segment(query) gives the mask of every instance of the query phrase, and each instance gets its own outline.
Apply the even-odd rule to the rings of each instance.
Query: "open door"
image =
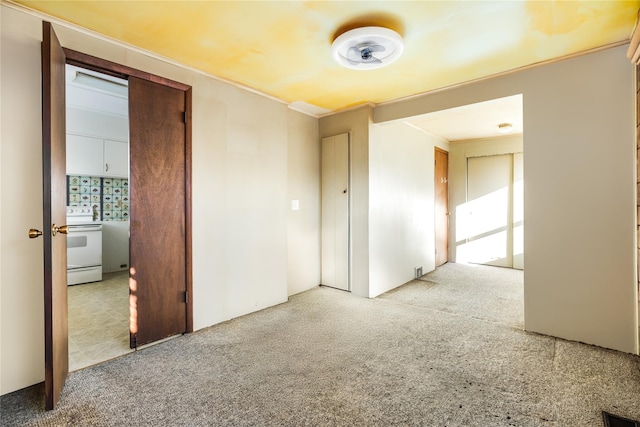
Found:
[[[65,121],[65,54],[50,23],[43,21],[42,64],[42,104],[43,166],[43,215],[45,326],[45,404],[47,411],[54,408],[64,386],[68,372],[67,290],[67,255],[66,237],[62,233],[66,234],[66,190]]]
[[[187,197],[187,158],[188,146],[186,141],[187,93],[182,90],[132,76],[129,80],[130,162],[130,344],[132,348],[188,331],[187,293],[188,273],[186,258],[189,246],[186,233],[188,204]]]
[[[188,292],[191,288],[191,209],[190,188],[191,128],[187,123],[191,113],[191,88],[185,85],[62,47],[50,23],[44,21],[42,49],[43,215],[44,232],[33,229],[29,231],[29,238],[43,237],[44,253],[45,335],[45,381],[46,409],[54,409],[68,376],[67,263],[66,227],[66,173],[65,66],[67,62],[98,70],[108,70],[129,79],[130,97],[131,191],[131,249],[130,308],[131,346],[135,347],[173,335],[193,331],[192,306],[188,301]]]

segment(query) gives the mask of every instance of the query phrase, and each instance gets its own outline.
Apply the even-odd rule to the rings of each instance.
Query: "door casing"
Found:
[[[435,189],[434,193],[435,197],[435,266],[438,267],[449,261],[449,236],[448,177],[448,152],[447,152],[435,146],[434,155],[434,185]]]
[[[186,332],[193,332],[193,303],[192,294],[192,200],[191,196],[192,188],[192,167],[191,163],[192,153],[192,88],[188,85],[143,71],[119,64],[77,51],[62,47],[66,57],[66,63],[121,78],[134,77],[152,82],[183,91],[185,96],[185,163],[184,167],[185,179],[185,260],[186,292],[188,297],[186,303]]]
[[[190,86],[62,47],[50,22],[43,21],[42,61],[43,83],[43,217],[45,230],[44,234],[45,338],[45,407],[48,411],[54,408],[61,393],[68,373],[68,348],[66,258],[66,239],[58,234],[57,240],[48,228],[53,224],[62,225],[66,222],[65,195],[66,180],[65,137],[65,63],[75,65],[110,75],[126,78],[132,76],[184,91],[185,103],[184,119],[185,123],[184,148],[184,237],[185,243],[184,252],[186,296],[192,295],[191,178],[191,110],[192,98]],[[192,297],[185,300],[185,332],[193,332],[193,310]],[[51,143],[61,140],[61,145]]]

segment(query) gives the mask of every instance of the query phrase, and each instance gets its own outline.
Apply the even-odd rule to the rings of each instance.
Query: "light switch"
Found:
[[[299,200],[292,200],[291,203],[291,209],[294,210],[299,210]]]

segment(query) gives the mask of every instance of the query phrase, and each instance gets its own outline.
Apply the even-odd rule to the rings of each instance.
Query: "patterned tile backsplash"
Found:
[[[129,221],[129,184],[127,178],[112,178],[77,176],[67,176],[67,206],[91,206],[93,209],[94,220],[109,221]]]

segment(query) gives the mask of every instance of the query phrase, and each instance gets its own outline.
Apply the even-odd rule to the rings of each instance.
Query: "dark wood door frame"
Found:
[[[435,211],[435,246],[436,250],[435,259],[435,266],[437,267],[449,261],[449,218],[448,165],[448,152],[435,146],[434,155],[435,160],[434,173],[435,180],[434,185]],[[438,163],[438,157],[445,157],[447,160],[444,165]],[[443,176],[439,176],[439,173],[443,168],[445,172]]]
[[[63,47],[67,63],[109,75],[126,79],[131,76],[180,90],[185,93],[185,119],[186,123],[185,130],[185,236],[185,262],[187,295],[192,296],[192,207],[191,192],[192,186],[191,182],[192,132],[191,128],[192,118],[192,87],[182,83],[96,57]],[[193,297],[188,297],[186,307],[186,332],[193,332]]]

